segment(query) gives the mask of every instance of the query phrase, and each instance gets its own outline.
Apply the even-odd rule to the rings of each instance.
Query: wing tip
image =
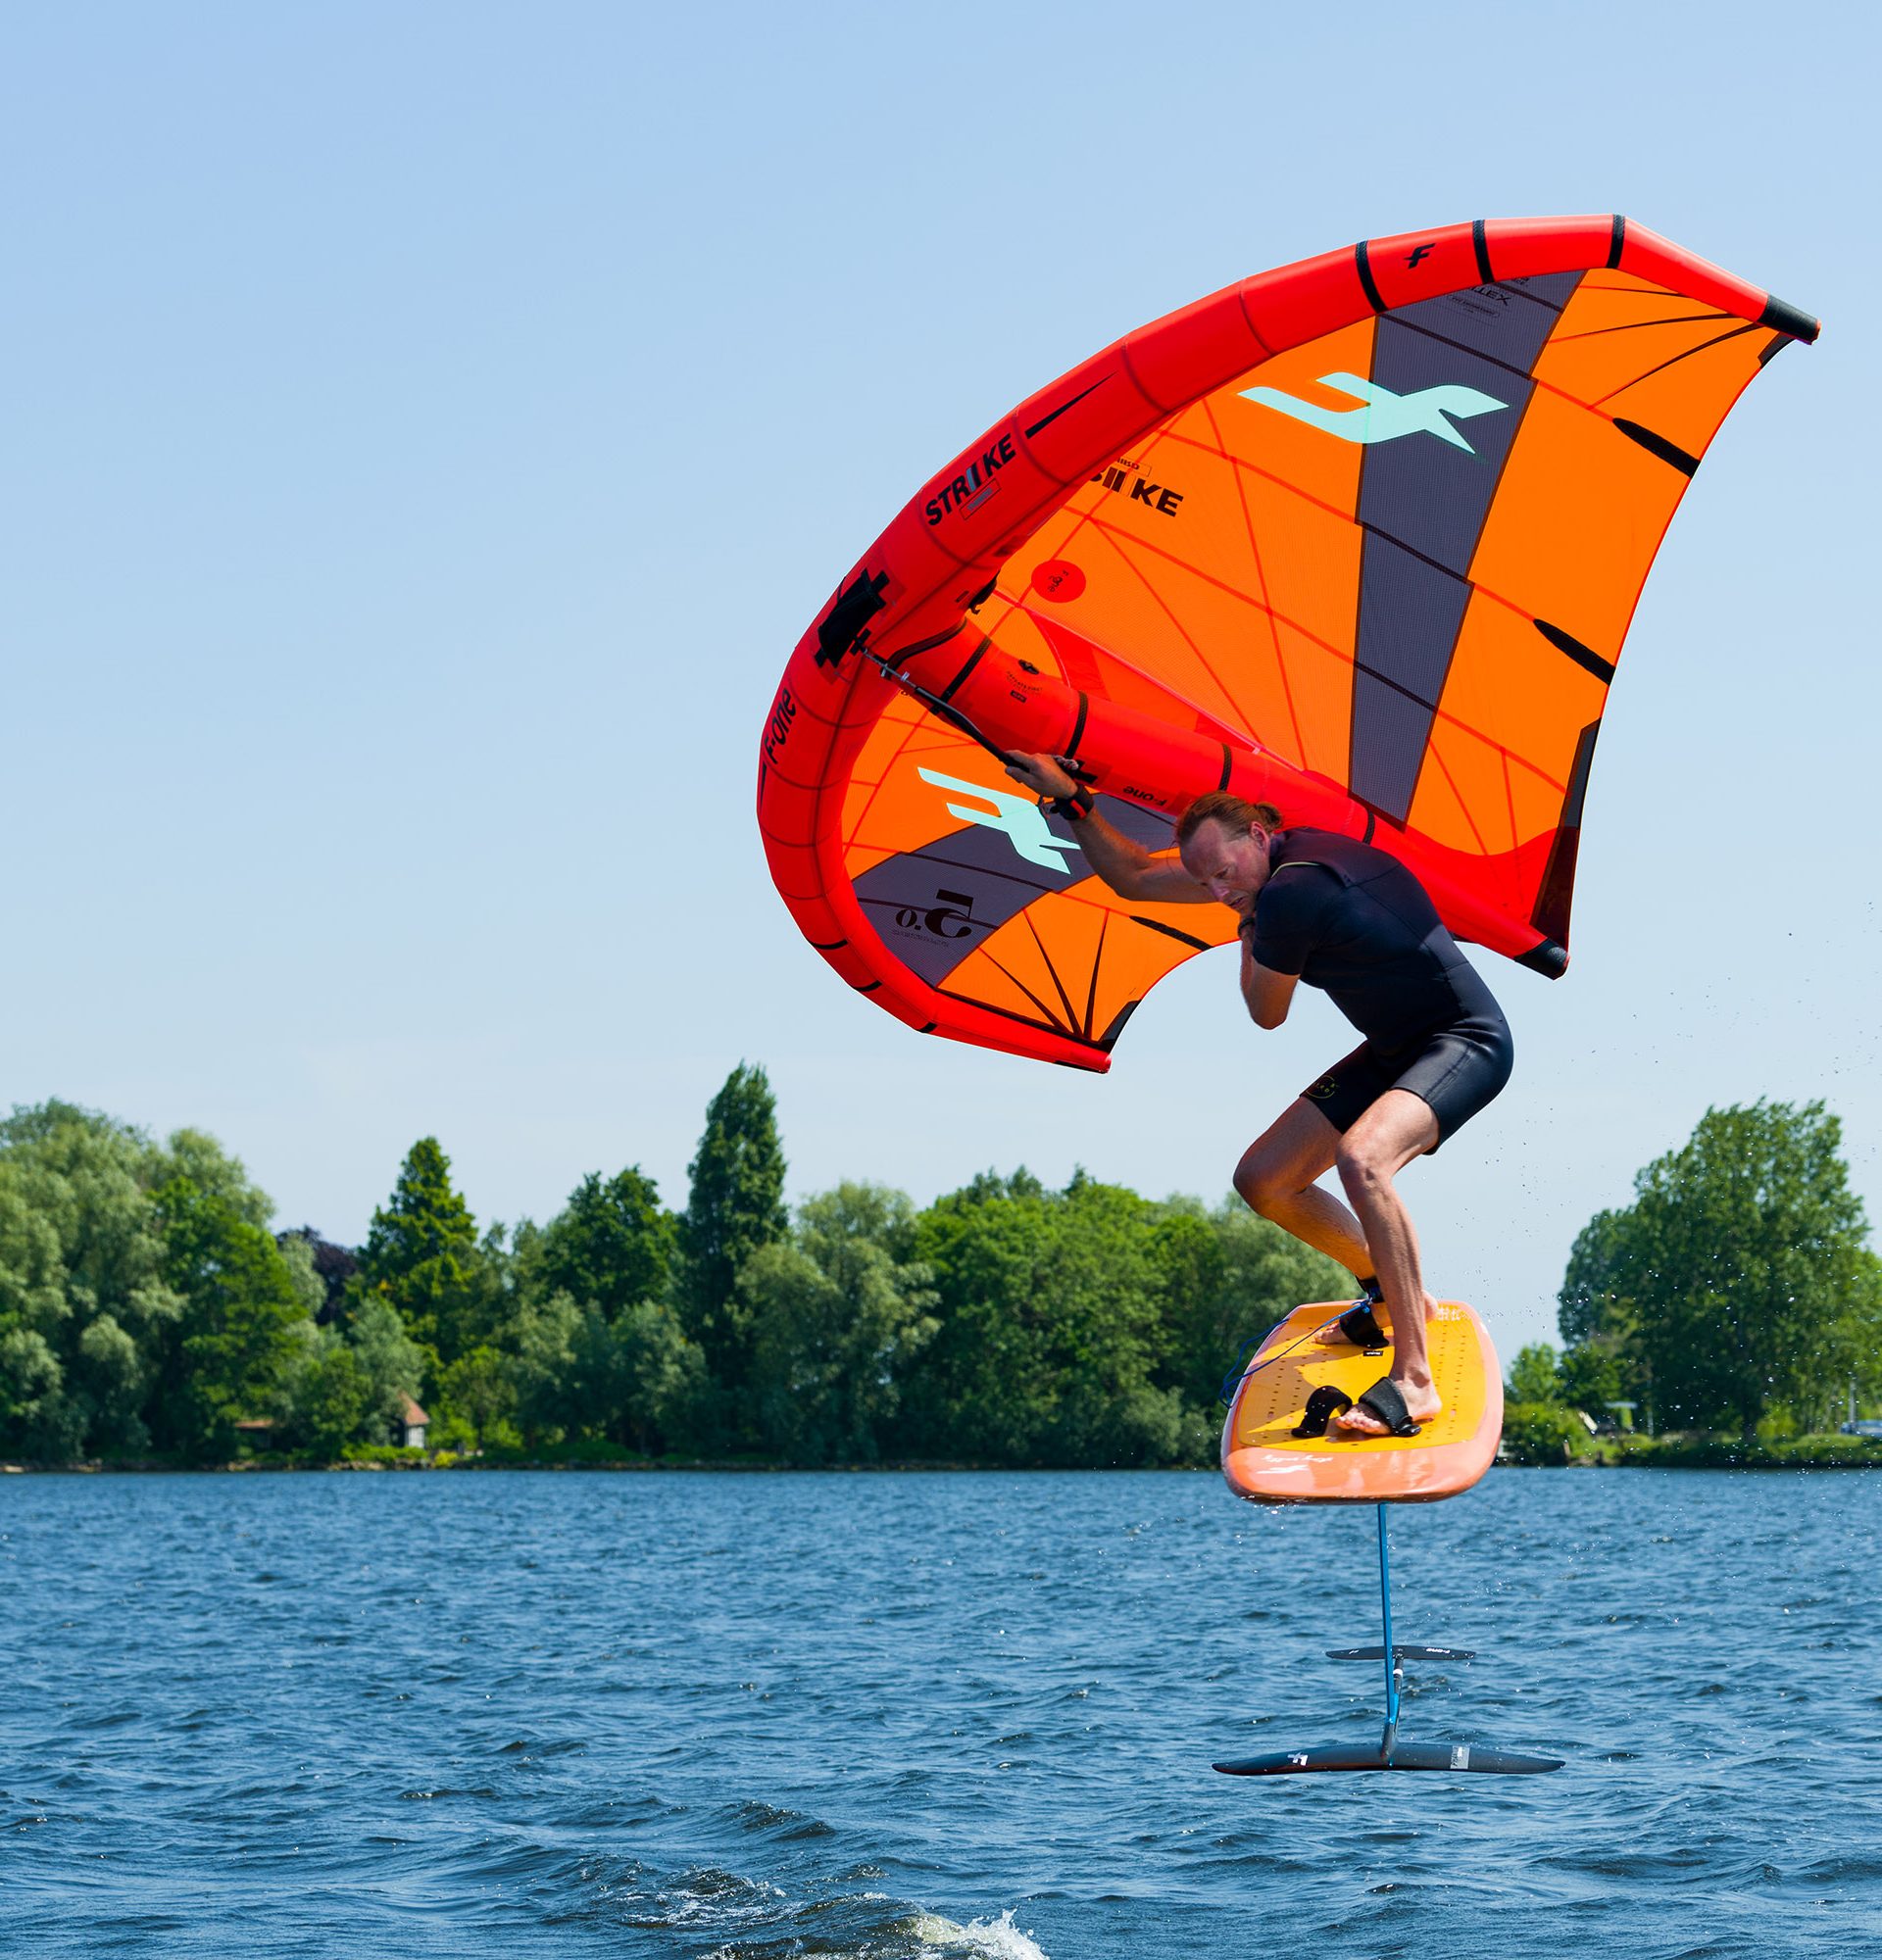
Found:
[[[1568,968],[1570,956],[1565,947],[1554,939],[1545,937],[1525,952],[1515,956],[1515,963],[1552,979],[1561,978]]]
[[[1814,343],[1820,334],[1820,321],[1812,316],[1773,295],[1767,294],[1763,310],[1757,323],[1760,326],[1770,327],[1806,344]]]

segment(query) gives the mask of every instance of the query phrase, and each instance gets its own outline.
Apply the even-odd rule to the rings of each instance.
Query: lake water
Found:
[[[1477,1648],[1478,1660],[1414,1673],[1402,1719],[1408,1739],[1496,1743],[1567,1757],[1558,1775],[1221,1778],[1213,1759],[1377,1734],[1379,1670],[1320,1653],[1379,1638],[1372,1512],[1251,1509],[1206,1474],[511,1474],[12,1477],[0,1481],[0,1573],[6,1627],[0,1712],[0,1946],[7,1955],[541,1955],[1197,1960],[1316,1948],[1360,1957],[1882,1955],[1882,1475],[1497,1471],[1465,1497],[1392,1514],[1398,1639]]]

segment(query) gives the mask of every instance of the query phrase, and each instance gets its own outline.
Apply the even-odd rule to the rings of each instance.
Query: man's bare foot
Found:
[[[1443,1412],[1443,1404],[1432,1383],[1415,1386],[1392,1376],[1393,1382],[1404,1398],[1410,1421],[1422,1424],[1433,1420]],[[1391,1436],[1394,1432],[1370,1410],[1356,1404],[1332,1417],[1328,1434],[1336,1427],[1349,1438]]]

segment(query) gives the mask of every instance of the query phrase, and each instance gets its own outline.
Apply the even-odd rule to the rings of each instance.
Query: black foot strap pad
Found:
[[[1339,1316],[1336,1324],[1341,1335],[1355,1346],[1364,1349],[1382,1349],[1391,1344],[1374,1316],[1371,1301],[1359,1302]]]
[[[1326,1434],[1329,1421],[1334,1414],[1352,1406],[1352,1398],[1332,1385],[1323,1385],[1312,1390],[1306,1406],[1302,1422],[1293,1429],[1292,1435],[1298,1438],[1319,1438]]]

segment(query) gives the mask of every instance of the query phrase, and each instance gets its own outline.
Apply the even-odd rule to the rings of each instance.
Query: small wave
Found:
[[[938,1914],[918,1913],[901,1922],[894,1930],[916,1942],[909,1960],[1049,1960],[1030,1935],[1015,1925],[1011,1907],[995,1918],[977,1918],[963,1926]]]

